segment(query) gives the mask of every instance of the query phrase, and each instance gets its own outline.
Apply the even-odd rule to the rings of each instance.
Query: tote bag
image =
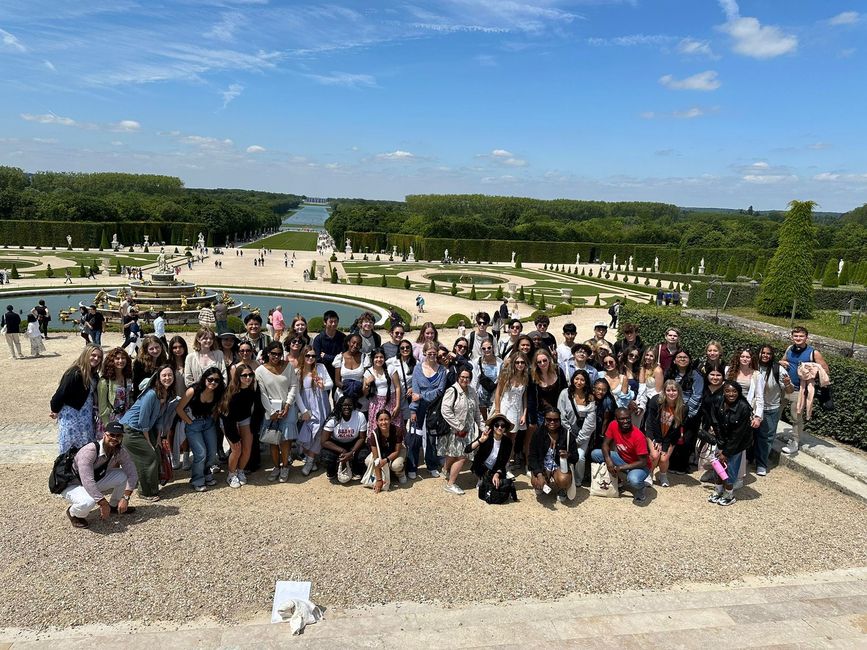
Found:
[[[616,477],[611,477],[607,467],[604,463],[597,463],[593,462],[591,465],[591,475],[590,496],[611,497],[615,498],[619,497],[618,481]]]

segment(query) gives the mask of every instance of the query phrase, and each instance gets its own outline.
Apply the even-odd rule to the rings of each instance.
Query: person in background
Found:
[[[609,308],[608,313],[611,318],[609,325],[609,328],[617,328],[618,320],[621,307],[621,303],[620,299],[616,299],[613,304]]]
[[[544,314],[540,314],[534,319],[535,330],[527,335],[532,339],[534,346],[538,349],[544,348],[553,354],[556,350],[557,344],[555,337],[547,331],[550,324],[550,318]]]
[[[39,324],[37,318],[34,314],[28,314],[27,319],[28,322],[26,331],[26,335],[30,344],[30,353],[31,357],[40,357],[45,350],[45,347],[43,343],[43,336],[39,329]]]
[[[20,338],[21,317],[14,311],[13,305],[7,305],[6,311],[2,317],[2,327],[5,327],[5,337],[12,359],[23,359],[24,357],[21,349]]]
[[[101,346],[101,338],[104,330],[105,318],[103,314],[97,310],[96,306],[92,304],[88,308],[88,313],[85,319],[85,326],[87,334],[94,345]]]
[[[568,363],[572,358],[572,347],[576,344],[574,343],[577,333],[577,327],[572,323],[566,323],[562,329],[564,340],[556,348],[556,355],[555,359],[562,368],[564,363]],[[566,373],[566,377],[571,377],[571,373]]]
[[[166,337],[166,328],[165,311],[159,311],[153,322],[154,334],[160,341],[167,352],[169,349],[168,343]]]
[[[630,347],[634,347],[643,353],[645,346],[638,332],[638,326],[632,323],[623,323],[619,329],[622,338],[615,341],[613,351],[615,355],[619,357],[623,350]]]
[[[218,335],[222,334],[228,331],[228,305],[220,299],[214,306],[214,312],[216,331]]]
[[[595,355],[599,347],[604,347],[611,351],[614,349],[613,344],[607,340],[606,336],[608,329],[608,325],[603,321],[599,321],[594,324],[594,329],[593,336],[583,343],[589,346]]]
[[[39,329],[44,339],[48,340],[48,325],[51,320],[51,315],[47,307],[44,299],[40,299],[32,311],[37,318]]]
[[[61,379],[58,387],[50,401],[50,418],[58,420],[58,448],[61,455],[73,447],[79,448],[97,439],[94,424],[97,385],[99,378],[99,370],[103,360],[103,352],[101,347],[89,344],[85,346],[75,363],[66,370]]]
[[[642,507],[646,502],[646,486],[645,482],[649,475],[649,453],[646,436],[632,423],[628,409],[618,408],[615,412],[615,421],[610,424],[606,430],[602,448],[592,451],[591,458],[596,463],[605,463],[613,480],[621,472],[626,472],[626,484],[632,491],[634,504]]]
[[[324,365],[331,379],[335,381],[335,369],[333,365],[335,358],[343,352],[345,345],[345,334],[338,329],[339,317],[334,310],[326,310],[323,315],[324,329],[314,338],[312,346],[314,351],[317,355],[318,362]]]
[[[101,377],[97,386],[97,400],[98,416],[96,420],[97,434],[103,434],[110,423],[117,421],[125,414],[134,401],[133,393],[131,360],[127,352],[121,347],[117,347],[105,354],[102,369]]]
[[[128,315],[122,319],[124,340],[120,347],[126,348],[131,343],[134,347],[134,352],[137,351],[139,339],[141,335],[141,328],[139,324],[139,314],[137,308],[131,305],[129,308]]]
[[[215,327],[216,320],[213,308],[211,303],[210,303],[203,306],[199,311],[198,316],[198,320],[200,328],[207,328],[213,331]]]
[[[285,320],[282,314],[282,305],[277,305],[272,312],[270,319],[274,332],[274,341],[281,342],[285,328]]]

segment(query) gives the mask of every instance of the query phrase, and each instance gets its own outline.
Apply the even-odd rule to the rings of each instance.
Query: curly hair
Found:
[[[102,368],[102,377],[112,381],[116,381],[130,379],[132,374],[132,364],[130,356],[122,347],[116,347],[107,352],[104,357]],[[122,370],[122,377],[117,377],[118,368],[115,366],[115,362],[118,357],[125,358],[125,364]]]

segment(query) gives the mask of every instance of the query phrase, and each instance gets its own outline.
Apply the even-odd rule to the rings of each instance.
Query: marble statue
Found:
[[[149,246],[149,235],[145,234],[144,237],[144,245],[145,247]]]
[[[576,253],[576,260],[575,264],[576,266],[580,265],[580,253]]]
[[[157,267],[158,271],[168,271],[170,270],[167,262],[165,253],[161,251],[157,259]]]
[[[515,261],[516,253],[517,252],[513,251],[511,253],[511,263],[514,263]]]
[[[397,257],[397,246],[393,244],[392,257]]]
[[[409,251],[407,259],[408,262],[415,262],[414,250],[412,245],[410,245]]]
[[[615,253],[613,257],[612,268],[616,268],[617,264],[617,254]]]
[[[198,247],[200,248],[204,248],[205,246],[205,238],[202,232],[201,231],[198,235],[198,241],[197,239]]]
[[[654,271],[657,272],[659,271],[659,260],[658,256],[655,256],[654,261]]]
[[[119,242],[117,238],[117,234],[115,232],[112,237],[111,244],[112,248],[116,250],[120,246]]]
[[[839,259],[838,268],[838,274],[839,276],[842,272],[844,264],[844,260],[841,258]]]
[[[72,245],[72,237],[71,235],[67,235],[66,238],[68,246],[71,247]]]
[[[631,254],[628,259],[627,266],[627,270],[631,269],[632,267],[633,261],[633,257]]]
[[[346,238],[345,253],[348,256],[352,254],[351,240],[348,238]]]
[[[446,248],[444,252],[444,260],[448,261],[449,259],[449,250]]]

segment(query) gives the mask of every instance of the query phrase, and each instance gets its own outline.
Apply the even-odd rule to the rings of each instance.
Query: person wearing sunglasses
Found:
[[[515,461],[517,465],[522,465],[525,459],[522,451],[528,423],[528,404],[529,362],[528,358],[523,352],[518,352],[506,360],[501,368],[493,401],[494,412],[501,414],[508,420],[514,424],[511,434],[514,443]]]
[[[446,386],[446,369],[440,365],[438,358],[438,345],[432,341],[426,341],[423,346],[423,362],[416,365],[412,378],[412,388],[410,408],[410,422],[406,438],[407,452],[407,476],[411,479],[415,479],[419,463],[419,453],[425,443],[425,461],[427,469],[432,477],[439,477],[441,464],[437,454],[435,437],[428,435],[425,419],[428,406],[444,393]]]
[[[216,484],[216,480],[213,476],[211,465],[216,459],[216,421],[225,389],[223,375],[217,367],[206,368],[197,383],[187,389],[186,393],[176,406],[176,413],[185,424],[185,434],[193,455],[190,483],[196,492],[206,492],[207,486]]]
[[[122,444],[124,436],[123,426],[118,422],[113,422],[107,425],[104,437],[99,441],[86,444],[76,453],[73,462],[73,468],[78,478],[71,481],[61,493],[62,497],[71,503],[66,512],[73,528],[87,528],[89,525],[86,518],[94,507],[99,507],[101,519],[106,520],[111,513],[130,514],[135,513],[135,507],[128,505],[139,477],[132,458]],[[110,493],[110,497],[106,500],[105,493]]]
[[[306,411],[306,407],[300,404],[296,406],[298,391],[298,377],[294,368],[284,359],[283,346],[275,341],[267,345],[263,353],[266,358],[266,362],[255,371],[265,413],[262,430],[268,427],[275,428],[279,431],[279,443],[271,445],[271,454],[274,465],[268,477],[269,481],[287,482],[291,464],[290,443],[298,437],[297,424],[299,410]]]
[[[510,355],[515,348],[522,332],[523,326],[519,319],[512,319],[507,326],[508,337],[503,337],[498,341],[497,348],[498,356],[503,359]]]
[[[305,457],[305,463],[301,473],[306,476],[317,468],[315,461],[321,450],[321,432],[331,411],[330,395],[334,385],[324,365],[318,362],[316,353],[311,346],[305,346],[301,354],[302,361],[299,371],[299,384],[300,398],[306,408],[306,412],[302,414],[298,440]]]
[[[399,347],[405,336],[405,329],[403,323],[398,322],[393,325],[390,331],[390,341],[384,342],[382,345],[382,349],[385,353],[387,361],[398,356]]]
[[[475,390],[483,419],[487,419],[497,385],[497,381],[503,362],[494,352],[494,341],[486,341],[481,346],[481,355],[472,363],[473,379],[473,389]]]
[[[411,413],[409,407],[412,400],[412,378],[417,362],[413,354],[413,346],[408,340],[404,340],[399,344],[397,356],[388,360],[387,369],[392,378],[395,385],[399,385],[401,390],[401,417],[405,425],[409,422]]]
[[[466,369],[472,372],[473,366],[469,356],[470,344],[466,338],[458,338],[455,342],[451,353],[446,352],[446,358],[440,360],[440,363],[446,366],[448,370],[448,374],[446,383],[447,387],[455,384],[460,371]]]
[[[253,431],[258,431],[264,418],[264,412],[260,391],[255,379],[255,370],[250,364],[242,361],[236,364],[221,406],[221,412],[223,416],[223,429],[230,446],[227,482],[231,488],[239,488],[247,483],[246,468],[249,462],[254,441]]]
[[[476,327],[470,334],[468,341],[469,346],[466,355],[468,358],[475,359],[481,356],[481,348],[483,343],[489,342],[493,345],[495,342],[492,335],[488,330],[491,320],[490,315],[486,312],[482,311],[476,314]]]
[[[448,433],[437,440],[437,452],[440,457],[445,457],[444,469],[447,480],[444,490],[457,495],[463,495],[464,491],[455,483],[467,457],[465,453],[467,441],[475,439],[484,426],[475,392],[471,387],[472,371],[463,367],[457,374],[456,384],[446,390],[441,403],[441,415],[448,424],[450,429]]]
[[[560,412],[556,408],[546,407],[542,415],[543,423],[542,427],[533,438],[528,458],[528,466],[531,477],[531,483],[539,497],[553,486],[556,491],[558,501],[563,502],[567,500],[567,493],[574,485],[571,467],[579,461],[579,455],[575,446],[570,444],[569,433],[562,425]],[[563,460],[568,471],[563,471]]]
[[[507,465],[512,453],[512,440],[508,435],[514,426],[503,414],[494,414],[486,421],[486,425],[477,439],[468,444],[465,450],[465,454],[473,458],[471,468],[472,473],[482,482],[487,475],[495,487],[499,488],[507,473]]]

